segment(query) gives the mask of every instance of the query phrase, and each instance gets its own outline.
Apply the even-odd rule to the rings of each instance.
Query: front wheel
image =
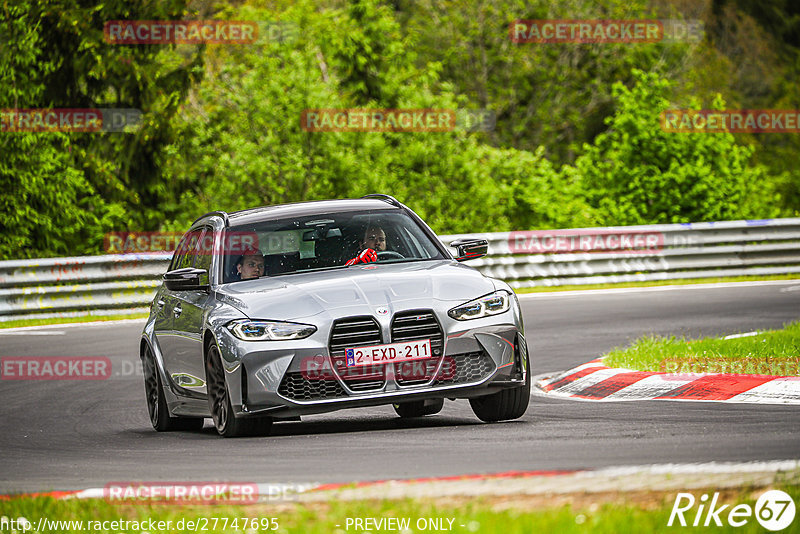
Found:
[[[470,404],[476,416],[484,422],[495,422],[516,419],[524,415],[529,403],[531,382],[529,358],[526,358],[526,378],[523,386],[506,389],[490,395],[470,399]]]
[[[142,359],[145,384],[145,392],[149,416],[153,428],[157,431],[199,430],[203,428],[204,419],[193,417],[171,417],[168,411],[167,404],[160,375],[151,349],[148,344],[145,348]]]
[[[429,400],[412,401],[393,405],[395,412],[402,418],[408,418],[421,417],[438,413],[443,409],[444,399],[427,399]]]
[[[216,430],[222,437],[260,436],[269,434],[272,424],[272,419],[264,417],[259,418],[255,417],[246,418],[236,417],[231,404],[220,353],[216,343],[212,343],[209,347],[206,362],[206,369],[209,407]]]

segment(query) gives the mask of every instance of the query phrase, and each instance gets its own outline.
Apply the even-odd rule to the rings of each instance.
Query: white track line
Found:
[[[744,462],[713,462],[677,464],[679,463],[656,464],[636,466],[621,466],[605,468],[584,472],[589,475],[626,475],[638,473],[663,474],[730,473],[772,472],[791,471],[800,469],[800,460],[793,460],[762,461]]]
[[[111,326],[135,324],[140,324],[143,326],[147,318],[140,318],[138,319],[126,319],[107,321],[97,321],[85,322],[41,325],[21,327],[5,328],[0,328],[0,334],[6,334],[14,332],[32,332],[38,330],[59,330],[65,328],[72,328],[90,326],[88,327],[105,326]]]
[[[0,330],[0,335],[4,335],[13,336],[17,335],[20,336],[46,336],[59,335],[63,335],[66,333],[64,331],[56,330],[48,330],[26,331],[4,331]]]
[[[634,293],[643,292],[656,292],[699,289],[712,289],[768,286],[778,285],[797,284],[800,280],[779,280],[773,281],[731,282],[712,284],[691,284],[658,286],[580,290],[569,290],[545,292],[517,293],[519,299],[543,298],[554,297],[554,298],[576,296]]]

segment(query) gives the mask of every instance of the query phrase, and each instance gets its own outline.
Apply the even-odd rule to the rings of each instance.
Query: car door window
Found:
[[[214,233],[212,228],[208,227],[204,227],[198,242],[197,252],[193,265],[195,268],[204,269],[207,274],[201,276],[201,284],[208,285],[214,256]]]
[[[186,242],[188,239],[188,234],[185,234],[181,239],[173,254],[173,256],[169,266],[168,271],[171,271],[177,269],[183,258],[186,253]]]
[[[169,265],[168,271],[173,271],[179,267],[175,267],[180,263],[183,256],[186,252],[186,241],[187,237],[185,234],[178,243],[178,247],[175,247],[175,252],[172,253],[172,260],[170,260]]]
[[[169,270],[174,270],[188,267],[192,267],[195,259],[197,246],[202,234],[202,230],[192,230],[185,235],[181,240],[176,250],[171,264]]]

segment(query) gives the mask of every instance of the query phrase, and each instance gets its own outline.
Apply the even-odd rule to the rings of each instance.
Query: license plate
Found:
[[[346,363],[348,367],[355,367],[427,359],[431,358],[432,356],[430,339],[412,341],[352,348],[345,348]]]

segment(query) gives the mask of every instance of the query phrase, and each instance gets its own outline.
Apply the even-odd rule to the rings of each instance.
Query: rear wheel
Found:
[[[162,382],[151,348],[146,345],[143,356],[143,367],[145,386],[145,392],[149,415],[151,423],[155,430],[160,431],[193,430],[199,430],[203,428],[204,418],[186,417],[170,417],[168,410]]]
[[[433,415],[441,411],[444,403],[444,399],[427,399],[429,400],[424,400],[393,404],[393,407],[396,413],[402,418],[407,418],[420,417],[429,415]]]
[[[272,419],[263,417],[252,417],[248,418],[236,417],[232,407],[225,377],[225,373],[221,363],[221,357],[217,345],[213,342],[209,347],[206,362],[206,369],[209,407],[216,430],[222,437],[260,436],[269,434],[272,426]]]
[[[493,422],[516,419],[524,415],[529,403],[531,382],[529,358],[526,358],[526,377],[524,386],[506,389],[490,395],[470,399],[470,404],[476,416],[484,422]]]

